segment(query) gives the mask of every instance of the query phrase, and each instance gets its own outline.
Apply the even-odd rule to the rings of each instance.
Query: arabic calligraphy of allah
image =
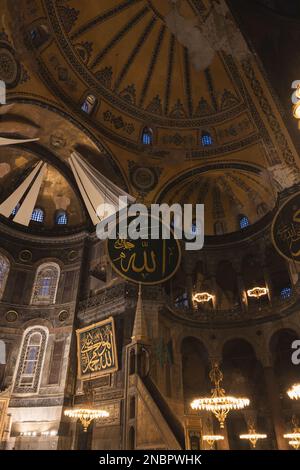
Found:
[[[80,343],[80,352],[82,373],[86,374],[109,369],[113,367],[115,361],[114,357],[113,336],[111,323],[85,332],[81,334]]]

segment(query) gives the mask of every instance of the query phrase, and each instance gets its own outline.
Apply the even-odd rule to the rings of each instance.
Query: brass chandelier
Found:
[[[64,415],[71,418],[78,420],[79,419],[83,427],[84,432],[87,432],[87,430],[92,421],[102,418],[106,418],[109,417],[109,413],[105,410],[97,409],[94,405],[94,392],[90,383],[88,381],[86,392],[87,400],[84,407],[79,407],[73,406],[72,408],[64,410]],[[74,406],[74,400],[73,403]]]
[[[289,398],[297,400],[300,399],[300,383],[296,384],[294,384],[287,392]]]
[[[224,436],[220,435],[204,435],[202,438],[203,441],[208,443],[208,444],[210,447],[210,449],[213,449],[216,442],[223,440],[224,440]]]
[[[214,363],[209,375],[210,379],[214,386],[211,392],[212,393],[211,397],[205,397],[194,400],[191,404],[192,409],[197,410],[211,411],[215,416],[219,422],[221,430],[223,429],[226,418],[229,412],[233,410],[239,410],[244,408],[250,404],[250,400],[248,398],[244,398],[231,396],[227,396],[224,389],[220,385],[223,379],[223,374],[219,368],[218,363]]]
[[[289,445],[291,445],[294,449],[298,450],[300,447],[300,429],[298,421],[295,415],[292,419],[293,428],[293,432],[285,434],[284,435],[283,437],[286,439],[289,439]]]
[[[70,418],[74,418],[77,420],[79,419],[83,427],[84,432],[87,432],[87,430],[92,421],[96,420],[96,419],[109,417],[109,413],[107,411],[90,408],[86,407],[88,408],[76,408],[68,409],[64,411],[64,415]]]
[[[268,294],[268,288],[266,287],[254,287],[254,288],[247,290],[247,293],[248,297],[254,297],[257,299]]]
[[[194,293],[193,299],[195,302],[200,303],[204,303],[209,302],[209,301],[214,299],[214,295],[211,294],[207,292],[199,292],[195,294]]]
[[[249,428],[248,433],[239,435],[240,439],[250,440],[249,441],[254,449],[255,448],[256,448],[257,441],[262,439],[266,439],[267,438],[267,434],[265,434],[257,433],[255,429],[254,425],[251,421],[249,424]]]

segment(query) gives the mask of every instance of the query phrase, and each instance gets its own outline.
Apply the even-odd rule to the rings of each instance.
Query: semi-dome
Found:
[[[288,165],[291,172],[298,176],[298,157],[261,72],[225,3],[145,0],[89,2],[86,6],[77,0],[51,2],[36,1],[34,8],[27,7],[25,1],[21,19],[18,11],[9,18],[14,30],[14,43],[22,51],[26,60],[26,70],[22,72],[18,59],[12,52],[11,38],[7,35],[2,38],[2,50],[10,52],[10,60],[6,59],[9,69],[19,69],[19,79],[9,85],[11,98],[46,107],[54,106],[62,115],[67,110],[66,129],[70,126],[70,118],[80,124],[100,149],[100,153],[90,152],[89,161],[99,170],[107,169],[106,175],[134,197],[147,203],[159,200],[173,199],[172,191],[180,202],[206,202],[207,234],[213,234],[220,215],[218,199],[222,199],[225,233],[236,231],[236,214],[245,214],[253,224],[274,208],[272,193],[277,187],[267,170],[278,164]],[[50,132],[59,147],[65,129],[63,125]],[[49,139],[50,130],[43,118],[40,133],[42,139]],[[71,149],[68,145],[59,151],[65,155]],[[78,145],[76,132],[71,145]]]

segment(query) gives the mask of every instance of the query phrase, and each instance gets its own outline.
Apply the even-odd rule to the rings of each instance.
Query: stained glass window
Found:
[[[57,290],[60,274],[60,269],[58,265],[54,263],[47,264],[40,265],[37,271],[33,291],[32,300],[32,304],[51,304],[55,303]]]
[[[37,327],[35,326],[26,331],[25,330],[17,371],[14,387],[14,392],[25,393],[36,393],[38,390],[46,346],[47,338],[47,330],[43,327]]]

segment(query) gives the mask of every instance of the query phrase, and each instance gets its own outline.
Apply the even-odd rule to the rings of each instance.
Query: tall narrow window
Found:
[[[239,218],[239,225],[240,229],[244,229],[248,227],[250,224],[248,217],[244,215],[240,215]]]
[[[60,274],[60,270],[59,266],[55,263],[49,263],[40,265],[37,271],[35,280],[34,285],[31,303],[34,304],[42,304],[46,305],[55,303],[58,285]]]
[[[32,327],[25,331],[22,344],[15,380],[13,392],[16,393],[38,393],[44,359],[48,335],[48,331],[45,327]]]
[[[209,132],[203,131],[201,136],[201,140],[202,146],[209,146],[213,144],[213,140],[211,134]]]
[[[4,292],[8,276],[10,267],[10,264],[8,260],[4,255],[0,254],[0,300],[3,296]]]
[[[43,223],[44,219],[44,211],[40,208],[35,208],[32,213],[31,220],[35,222],[42,223]]]
[[[142,135],[142,143],[145,145],[152,145],[153,141],[153,134],[152,129],[151,129],[147,127],[146,126],[143,130]]]

